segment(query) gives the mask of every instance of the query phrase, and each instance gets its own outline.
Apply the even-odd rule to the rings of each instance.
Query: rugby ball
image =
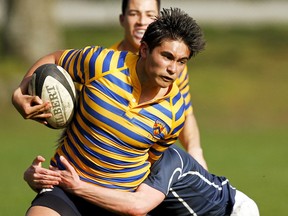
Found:
[[[48,111],[52,113],[52,117],[46,119],[49,124],[46,126],[56,129],[60,129],[65,127],[69,124],[73,117],[74,112],[76,105],[76,89],[73,81],[71,77],[66,70],[59,66],[55,64],[44,64],[37,68],[33,74],[30,83],[29,81],[28,91],[29,95],[38,96],[45,102],[49,101],[51,104],[51,109]]]

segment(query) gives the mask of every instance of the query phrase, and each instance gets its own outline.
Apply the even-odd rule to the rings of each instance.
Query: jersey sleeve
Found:
[[[190,92],[189,81],[188,69],[187,66],[186,66],[182,73],[180,73],[176,81],[176,83],[184,99],[185,105],[185,115],[192,113],[193,109],[192,110],[192,105]]]
[[[89,46],[82,49],[75,49],[65,50],[60,58],[58,64],[64,68],[72,77],[73,81],[81,84],[85,84],[85,83],[98,78],[102,76],[103,73],[107,72],[110,68],[112,64],[110,63],[110,59],[114,57],[114,56],[119,57],[114,55],[115,51],[98,46]]]

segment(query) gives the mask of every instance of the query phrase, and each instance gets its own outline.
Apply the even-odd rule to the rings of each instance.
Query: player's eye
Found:
[[[147,17],[154,19],[156,16],[154,13],[149,13],[148,12]]]
[[[183,65],[183,64],[187,64],[187,60],[183,59],[183,60],[178,61],[179,63]]]

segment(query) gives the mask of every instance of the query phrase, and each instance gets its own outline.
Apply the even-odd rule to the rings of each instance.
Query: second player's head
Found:
[[[122,13],[119,18],[121,26],[123,26],[124,30],[124,38],[122,46],[126,49],[133,52],[137,52],[141,42],[141,40],[149,24],[154,21],[155,17],[158,16],[160,8],[160,0],[122,0]]]

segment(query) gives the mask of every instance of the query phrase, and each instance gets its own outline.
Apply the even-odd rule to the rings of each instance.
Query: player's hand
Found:
[[[71,193],[72,193],[80,186],[82,181],[80,180],[79,176],[75,170],[70,164],[65,157],[61,156],[60,157],[61,163],[65,166],[66,170],[58,170],[56,171],[60,174],[61,180],[61,181],[59,185],[65,190]]]
[[[48,169],[42,167],[42,164],[45,160],[45,158],[41,156],[37,156],[34,160],[31,166],[25,171],[24,175],[24,179],[33,190],[37,192],[44,188],[53,188],[53,186],[58,185],[61,179],[59,173],[55,172],[55,171]]]
[[[48,118],[52,116],[52,114],[48,112],[51,107],[51,105],[48,101],[44,103],[38,96],[32,96],[23,94],[20,87],[14,91],[12,98],[12,102],[14,106],[22,116],[25,119],[31,119],[39,122],[43,124],[47,124],[46,118]]]

